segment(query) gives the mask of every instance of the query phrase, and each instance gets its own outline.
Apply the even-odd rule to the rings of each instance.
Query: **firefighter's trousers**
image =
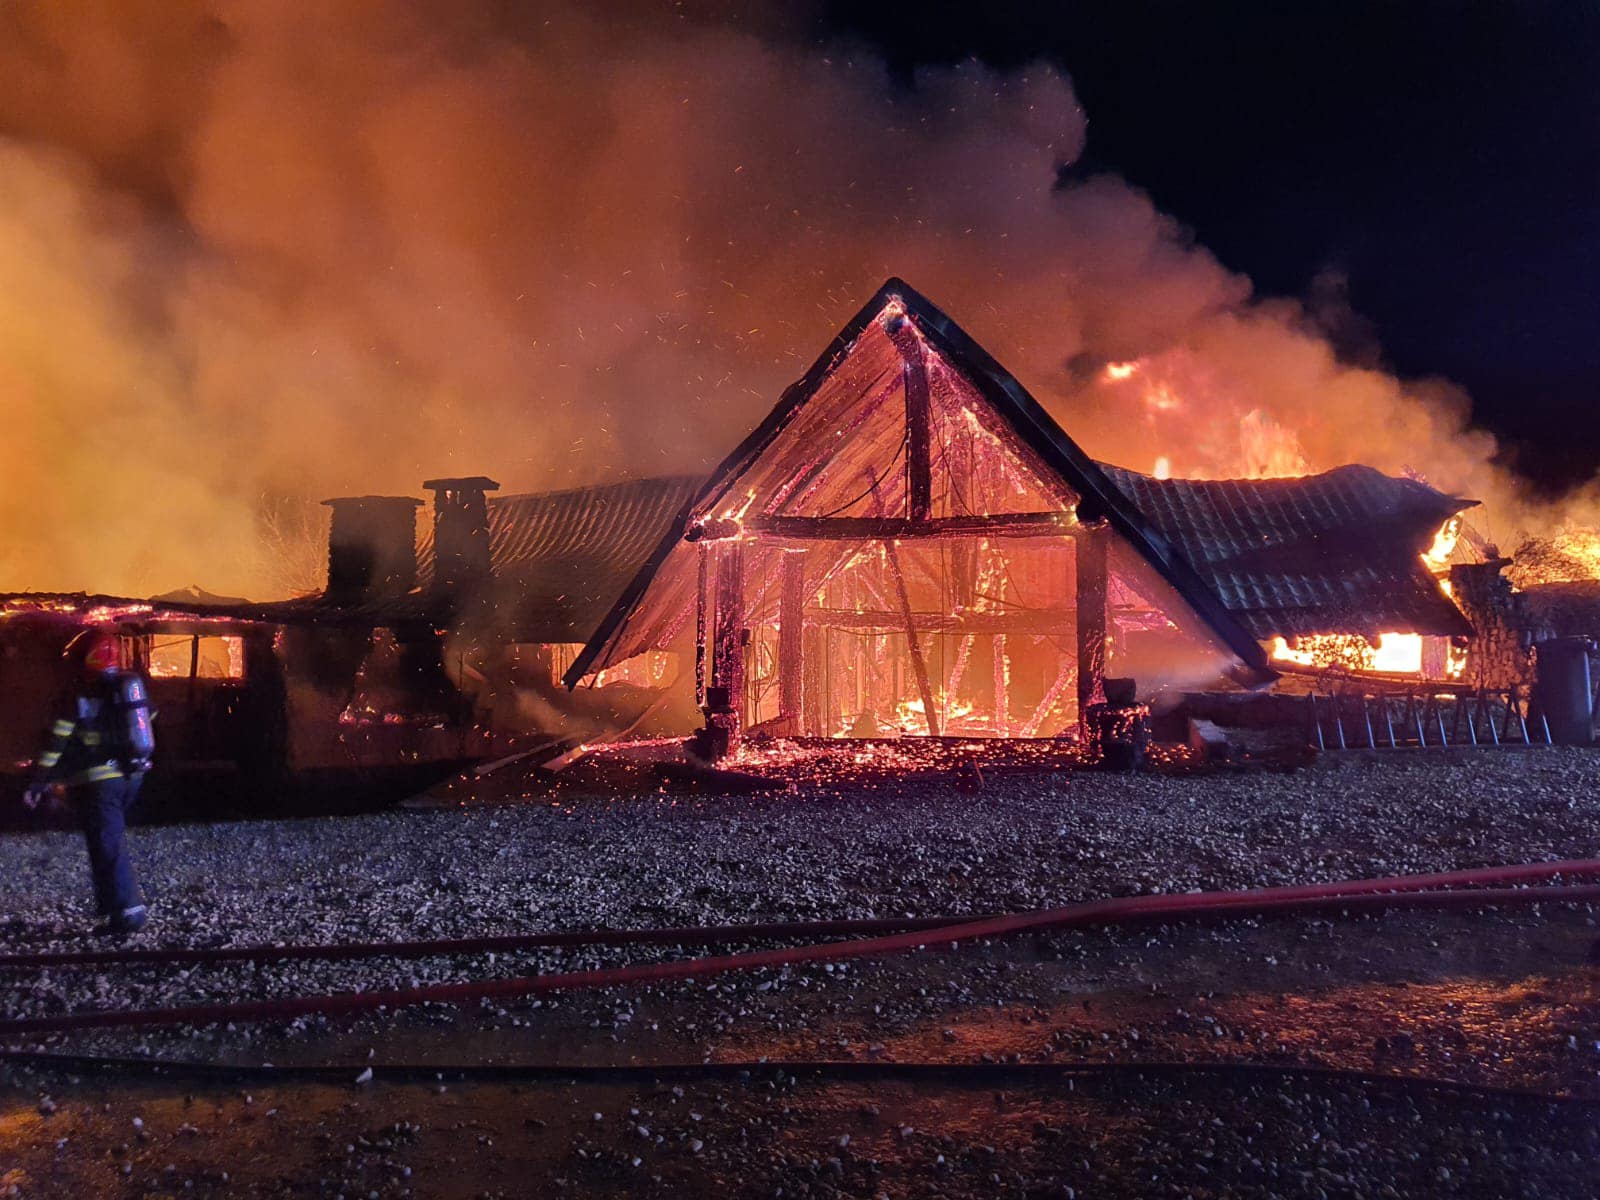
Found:
[[[102,916],[114,916],[143,903],[128,854],[125,836],[127,814],[137,797],[143,778],[141,772],[129,776],[82,784],[71,788],[72,799],[80,817],[86,841],[97,908]]]

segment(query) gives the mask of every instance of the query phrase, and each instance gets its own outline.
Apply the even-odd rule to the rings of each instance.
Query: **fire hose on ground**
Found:
[[[409,959],[554,948],[638,945],[714,945],[808,937],[860,937],[929,930],[1007,918],[1005,913],[892,918],[855,918],[701,926],[587,930],[477,936],[468,938],[322,944],[264,944],[216,947],[112,948],[78,951],[0,954],[0,969],[113,965],[195,965],[226,962],[339,961],[373,958]],[[1273,893],[1330,896],[1372,893],[1406,893],[1438,888],[1478,887],[1485,884],[1527,885],[1557,877],[1600,875],[1600,860],[1567,860],[1544,863],[1476,868],[1437,873],[1225,893],[1191,893],[1143,897],[1147,900],[1185,898],[1217,902],[1231,896],[1252,904]],[[1043,913],[1021,913],[1014,917],[1039,916]],[[1068,909],[1042,911],[1065,913]]]
[[[1027,933],[1128,923],[1289,913],[1372,911],[1394,908],[1464,909],[1503,905],[1600,902],[1600,885],[1520,887],[1564,876],[1600,876],[1600,860],[1570,860],[1406,876],[1224,892],[1144,895],[1096,901],[1058,908],[909,928],[891,921],[869,923],[878,933],[845,940],[697,958],[533,976],[436,984],[388,991],[351,992],[169,1008],[97,1010],[0,1021],[0,1038],[99,1028],[192,1025],[362,1013],[433,1003],[455,1004],[536,996],[551,992],[697,979],[728,972],[863,958]],[[256,947],[248,953],[285,957],[362,957],[481,952],[490,948],[653,942],[668,944],[739,942],[805,934],[817,936],[818,925],[794,922],[695,930],[601,931],[584,934],[515,935],[511,938],[378,944],[355,947]],[[0,966],[65,965],[68,957],[79,963],[217,961],[226,948],[192,951],[117,951],[97,957],[25,955],[0,960]],[[848,922],[823,922],[820,926],[837,931]],[[212,957],[186,961],[184,954]]]

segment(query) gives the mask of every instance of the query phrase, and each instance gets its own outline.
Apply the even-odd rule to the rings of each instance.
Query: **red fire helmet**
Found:
[[[75,653],[86,672],[103,673],[119,669],[122,665],[122,647],[120,639],[111,631],[92,629],[81,634],[68,645],[68,654]]]

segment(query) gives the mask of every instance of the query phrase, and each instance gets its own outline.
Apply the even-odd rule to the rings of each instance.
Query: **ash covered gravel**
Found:
[[[132,945],[177,946],[401,939],[584,928],[701,925],[760,920],[975,913],[1036,908],[1104,896],[1296,883],[1600,854],[1600,752],[1556,749],[1335,758],[1297,772],[1119,776],[1087,771],[993,777],[974,795],[939,780],[819,787],[757,797],[557,793],[517,805],[316,819],[137,828],[131,850],[153,901],[152,925]],[[7,973],[8,1011],[17,1018],[83,1008],[146,1007],[389,987],[582,967],[677,954],[674,949],[596,949],[476,958]],[[7,911],[0,919],[0,950],[82,948],[89,919],[82,843],[69,833],[39,833],[0,838],[0,877],[6,880]],[[141,1034],[135,1047],[159,1050],[192,1031]],[[250,1039],[214,1029],[203,1036],[246,1051]],[[129,1038],[80,1036],[73,1045],[126,1047]],[[760,986],[744,976],[719,986],[736,990]],[[616,1003],[601,997],[608,1021]]]

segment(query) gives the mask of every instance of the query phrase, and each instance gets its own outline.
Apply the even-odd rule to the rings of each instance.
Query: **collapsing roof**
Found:
[[[1448,517],[1477,502],[1447,496],[1415,480],[1392,478],[1363,465],[1349,465],[1307,478],[1218,481],[1159,479],[1108,465],[1104,471],[1205,580],[1231,612],[1259,639],[1333,633],[1372,635],[1388,632],[1470,636],[1471,626],[1424,567],[1420,557]]]

